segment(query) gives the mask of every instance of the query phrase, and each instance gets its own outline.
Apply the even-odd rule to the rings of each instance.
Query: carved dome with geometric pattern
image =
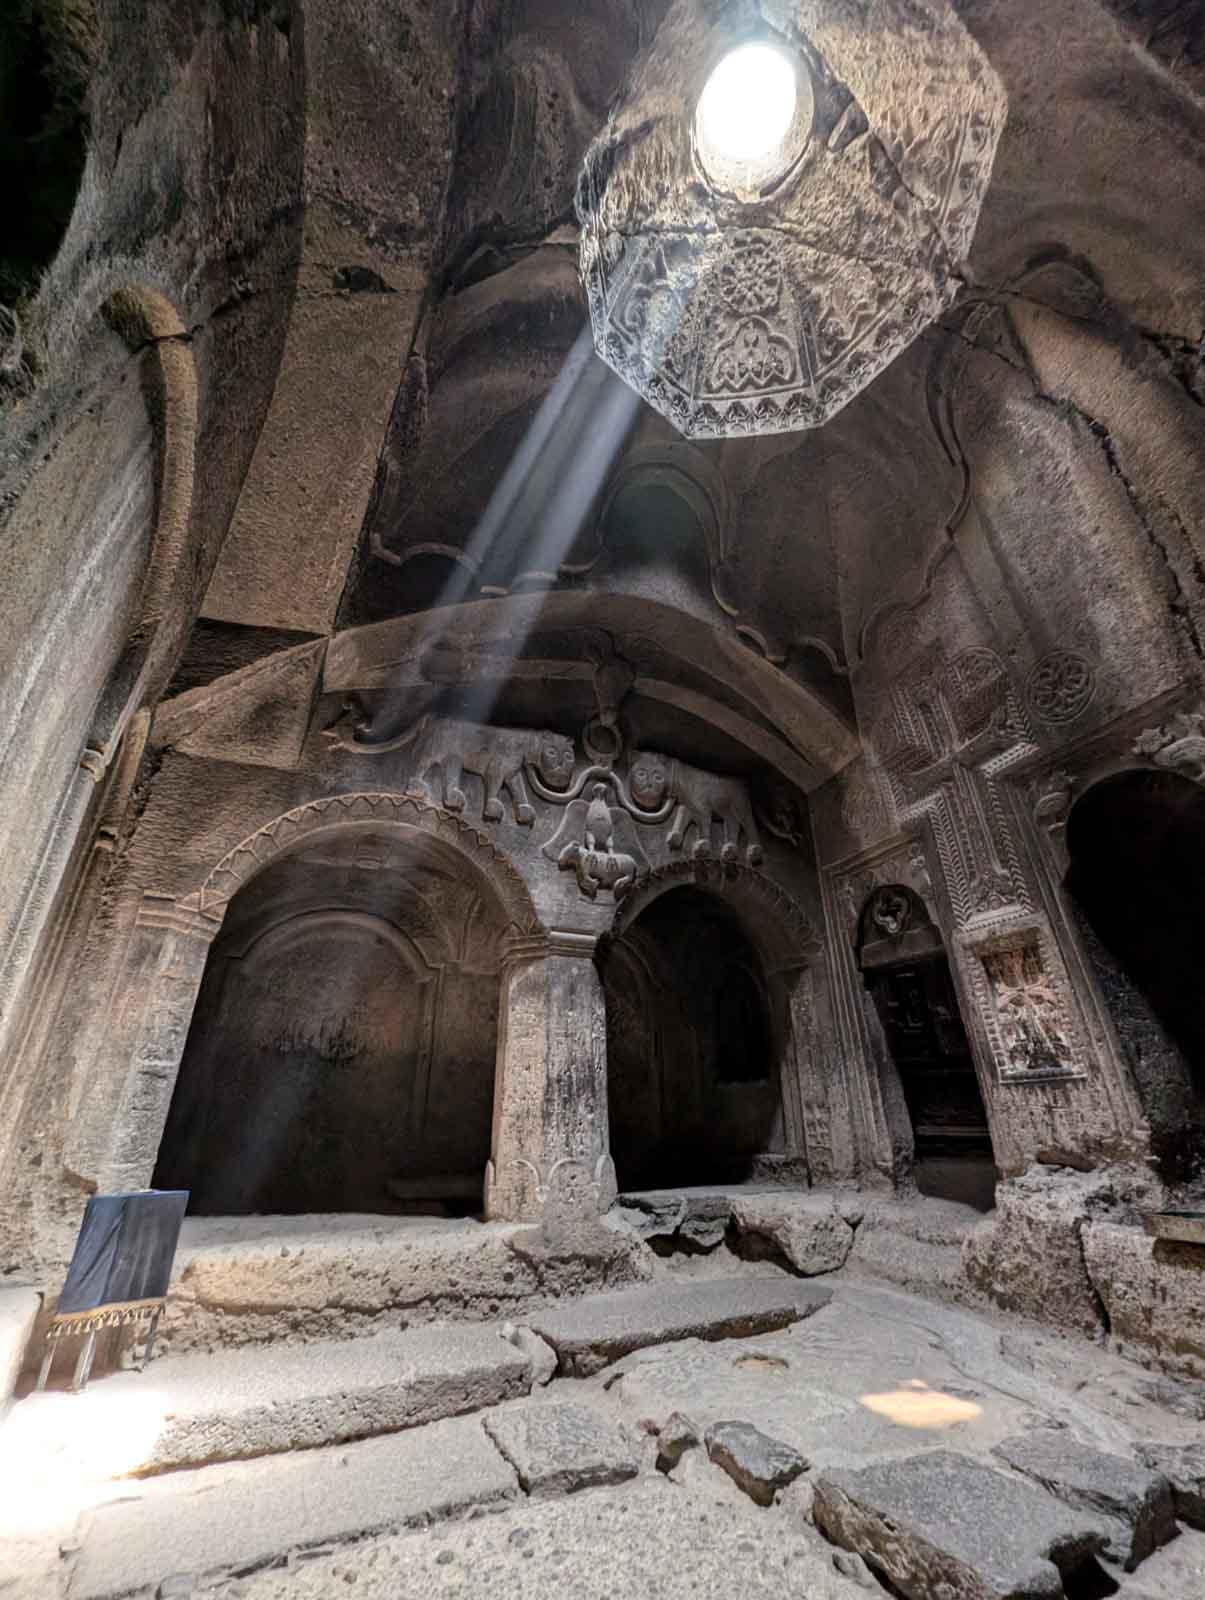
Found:
[[[699,0],[677,0],[630,76],[627,91],[587,153],[578,189],[582,272],[597,351],[616,372],[685,435],[697,437],[774,433],[820,426],[841,409],[943,312],[958,292],[1008,107],[1000,81],[945,0],[736,1],[718,16]],[[756,172],[719,161],[709,152],[696,108],[716,66],[750,41],[767,45],[794,68],[796,105],[785,135]]]

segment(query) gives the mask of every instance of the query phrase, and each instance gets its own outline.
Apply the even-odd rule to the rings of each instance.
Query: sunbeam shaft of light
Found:
[[[544,574],[544,582],[554,582],[624,444],[640,404],[639,397],[609,371],[595,355],[589,326],[580,334],[514,456],[505,469],[465,548],[473,567],[457,567],[435,604],[448,624],[446,609],[469,599],[476,574],[505,579],[498,587],[506,587],[517,574]],[[474,718],[488,722],[506,675],[503,669],[521,655],[531,624],[515,633],[491,688],[481,686],[471,698]]]

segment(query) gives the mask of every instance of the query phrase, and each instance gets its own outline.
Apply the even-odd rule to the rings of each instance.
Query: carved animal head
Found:
[[[668,790],[670,777],[668,761],[665,757],[647,752],[634,752],[631,760],[630,775],[630,789],[633,800],[643,810],[655,810],[660,806]]]
[[[546,731],[538,736],[535,754],[535,764],[542,780],[548,788],[564,790],[570,786],[575,764],[575,753],[573,740],[557,733]]]

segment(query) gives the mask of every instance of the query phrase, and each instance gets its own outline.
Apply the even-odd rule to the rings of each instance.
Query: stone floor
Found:
[[[782,1596],[840,1600],[889,1588],[918,1600],[1083,1600],[1115,1592],[1125,1600],[1204,1600],[1205,1526],[1205,1387],[1161,1378],[1091,1344],[872,1283],[849,1266],[806,1285],[768,1263],[737,1262],[721,1250],[645,1285],[565,1303],[515,1324],[434,1324],[348,1341],[290,1342],[284,1351],[240,1343],[218,1354],[171,1354],[140,1374],[99,1380],[83,1398],[59,1392],[20,1400],[0,1425],[0,1594],[20,1600],[94,1600],[202,1594],[233,1600],[515,1595]]]

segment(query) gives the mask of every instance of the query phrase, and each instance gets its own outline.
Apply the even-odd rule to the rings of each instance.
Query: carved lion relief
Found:
[[[717,858],[724,867],[759,864],[763,854],[748,788],[740,779],[713,774],[653,751],[635,751],[626,759],[626,774],[614,765],[623,748],[617,735],[614,757],[598,750],[587,729],[587,764],[579,770],[574,739],[556,732],[479,725],[428,714],[401,731],[382,730],[352,702],[324,735],[332,748],[363,756],[397,756],[406,793],[451,812],[468,815],[470,802],[464,775],[481,780],[481,819],[488,824],[507,820],[507,800],[516,825],[532,827],[537,815],[533,799],[563,810],[541,852],[563,869],[575,871],[582,894],[594,899],[602,889],[621,897],[649,866],[648,850],[654,844],[696,862]]]
[[[410,773],[407,790],[455,812],[464,812],[467,802],[461,779],[466,772],[481,779],[484,787],[482,817],[485,822],[500,822],[505,815],[501,797],[504,792],[510,800],[516,823],[528,827],[536,820],[524,780],[525,766],[534,767],[549,790],[560,793],[569,787],[575,763],[574,741],[555,732],[490,727],[427,715],[398,735],[376,737],[370,721],[355,720],[349,733],[343,718],[325,734],[333,746],[360,754],[376,755],[405,751],[409,758]],[[429,781],[432,772],[438,771],[438,787],[434,791]]]

